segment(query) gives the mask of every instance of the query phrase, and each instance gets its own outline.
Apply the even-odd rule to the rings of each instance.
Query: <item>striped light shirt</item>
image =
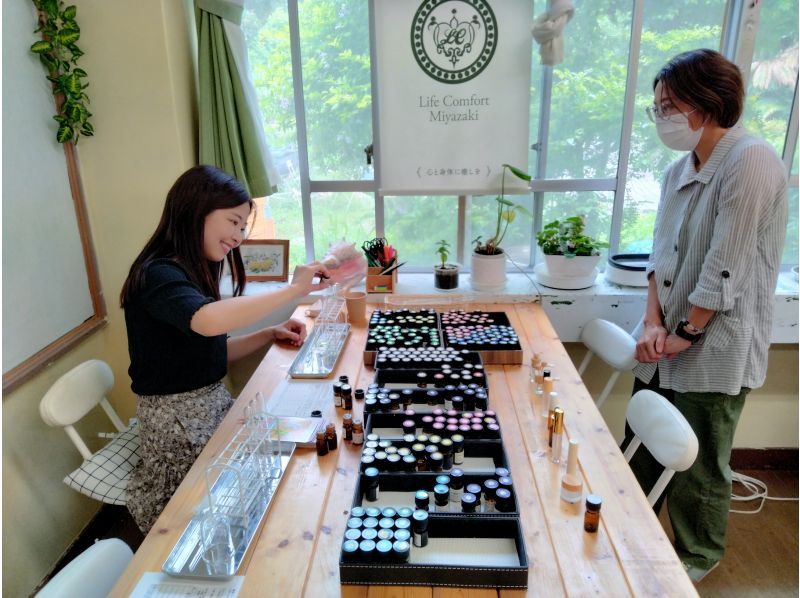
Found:
[[[787,222],[787,185],[785,168],[771,146],[746,132],[742,127],[734,127],[719,140],[706,164],[696,172],[692,152],[672,163],[666,171],[655,225],[653,249],[646,273],[654,272],[658,296],[664,314],[664,325],[670,333],[687,314],[691,305],[716,311],[701,340],[671,359],[663,358],[657,363],[640,364],[633,370],[637,377],[649,382],[658,366],[660,386],[679,392],[708,392],[738,394],[742,387],[757,388],[764,384],[773,314],[773,301]]]

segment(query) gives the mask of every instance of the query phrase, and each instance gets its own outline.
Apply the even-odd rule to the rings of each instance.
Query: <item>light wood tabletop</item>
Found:
[[[520,511],[520,517],[529,564],[528,591],[420,586],[340,585],[338,565],[343,536],[359,473],[360,448],[340,440],[339,449],[319,458],[313,448],[296,449],[272,504],[237,573],[245,576],[241,595],[252,596],[486,597],[491,596],[691,596],[697,594],[659,522],[648,503],[551,324],[539,304],[471,305],[472,310],[505,311],[517,332],[524,351],[523,366],[488,365],[489,407],[497,413]],[[129,596],[144,572],[159,571],[205,493],[204,467],[218,455],[243,422],[243,409],[259,390],[267,397],[285,377],[297,350],[276,345],[271,348],[133,558],[113,591],[114,596]],[[579,467],[586,493],[595,493],[603,498],[599,533],[590,534],[583,530],[584,501],[572,505],[560,500],[560,483],[566,464],[552,464],[546,435],[545,400],[533,392],[528,364],[535,350],[552,366],[561,403],[565,411],[565,439],[578,438],[581,442]],[[348,374],[354,388],[365,388],[374,378],[374,370],[362,362],[367,328],[353,328],[334,375]],[[340,433],[343,410],[335,408],[332,399],[323,419],[335,422]],[[364,402],[354,401],[353,417],[361,417]],[[294,315],[302,319],[304,305]]]

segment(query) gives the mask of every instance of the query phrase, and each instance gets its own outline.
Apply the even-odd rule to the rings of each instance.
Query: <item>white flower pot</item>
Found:
[[[601,255],[589,256],[584,256],[566,257],[562,255],[544,255],[544,258],[548,273],[553,276],[568,277],[586,277],[591,275],[600,259]]]
[[[544,262],[547,266],[547,272],[554,276],[589,276],[593,272],[595,267],[600,260],[600,255],[580,255],[573,257],[568,257],[561,255],[545,255]]]
[[[493,291],[502,290],[506,284],[506,254],[502,253],[494,255],[484,255],[473,252],[471,259],[471,274],[470,278],[472,288],[481,291]]]

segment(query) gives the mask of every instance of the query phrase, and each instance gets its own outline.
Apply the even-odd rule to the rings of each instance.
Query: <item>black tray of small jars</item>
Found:
[[[471,388],[464,385],[448,385],[443,388],[427,388],[423,389],[410,387],[392,388],[390,382],[390,388],[380,387],[371,388],[365,395],[364,408],[364,414],[375,412],[399,412],[410,408],[421,413],[430,413],[438,409],[450,410],[455,409],[462,411],[480,410],[484,411],[488,409],[488,390],[477,385]]]
[[[451,369],[447,370],[437,369],[378,369],[373,380],[380,387],[395,389],[411,388],[443,390],[448,385],[457,387],[461,385],[472,388],[478,387],[487,389],[487,377],[482,368],[476,369]]]
[[[439,314],[434,309],[418,310],[401,309],[395,310],[381,310],[377,309],[372,312],[369,322],[371,328],[378,326],[399,326],[405,328],[439,327]]]
[[[485,364],[522,364],[522,349],[515,331],[508,318],[504,312],[448,312],[442,314],[440,323],[442,340],[445,347],[479,352]]]
[[[425,348],[415,348],[401,347],[391,348],[385,347],[379,349],[374,364],[375,369],[398,369],[402,370],[411,369],[441,369],[447,366],[454,370],[471,369],[480,366],[476,369],[481,369],[483,364],[480,353],[464,349],[460,350],[449,347]]]
[[[400,412],[374,412],[366,415],[366,435],[375,434],[382,440],[386,440],[400,446],[408,446],[415,443],[417,436],[422,435],[449,438],[458,433],[466,441],[485,440],[495,442],[501,439],[501,431],[496,415],[493,411],[462,411],[438,409],[429,413],[417,412],[412,409]],[[445,426],[436,426],[437,422]]]
[[[443,346],[439,323],[439,314],[434,310],[415,310],[402,309],[398,310],[374,310],[369,321],[367,340],[364,353],[364,364],[373,366],[378,348],[430,348]]]
[[[519,519],[515,517],[466,517],[431,514],[427,519],[424,546],[415,545],[415,540],[424,534],[409,534],[409,540],[343,540],[339,566],[341,583],[365,585],[420,585],[527,589],[528,561]]]
[[[498,467],[495,471],[473,472],[461,470],[458,464],[459,476],[453,475],[453,470],[434,472],[376,472],[368,466],[369,472],[361,471],[352,504],[364,508],[372,506],[382,509],[389,507],[397,508],[404,506],[428,511],[430,516],[456,515],[468,518],[481,517],[506,517],[519,515],[519,506],[513,486],[513,480],[504,467]],[[466,510],[460,501],[464,493],[473,494],[475,501],[468,501]],[[504,489],[509,492],[498,495],[498,489]]]

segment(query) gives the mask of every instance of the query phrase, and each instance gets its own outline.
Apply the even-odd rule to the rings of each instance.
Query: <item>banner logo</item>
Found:
[[[494,13],[486,0],[425,0],[419,6],[413,20],[411,30],[411,43],[416,61],[425,73],[434,79],[443,83],[456,84],[471,80],[482,72],[490,62],[494,54],[498,39],[497,24]]]

